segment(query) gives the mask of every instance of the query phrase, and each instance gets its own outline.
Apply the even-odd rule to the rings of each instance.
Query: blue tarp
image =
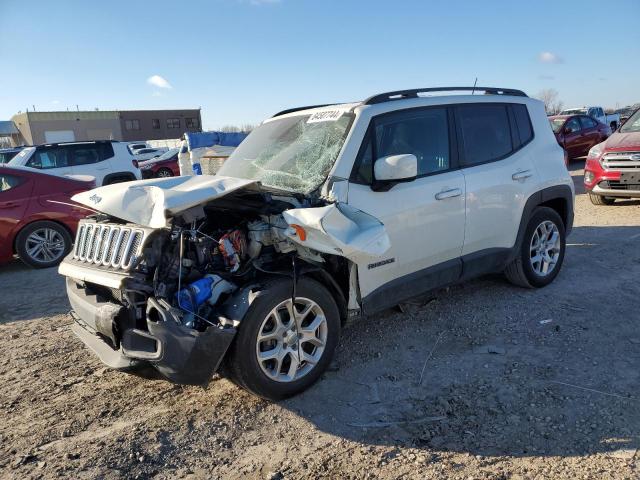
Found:
[[[216,145],[232,147],[236,147],[247,137],[248,133],[232,133],[212,131],[208,132],[190,133],[185,133],[185,135],[189,149],[190,150],[203,147],[210,147]]]

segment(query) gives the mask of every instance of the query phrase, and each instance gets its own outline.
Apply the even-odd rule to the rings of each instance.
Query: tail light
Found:
[[[132,163],[135,168],[139,168],[139,164],[138,160],[134,159],[133,161],[132,159]]]

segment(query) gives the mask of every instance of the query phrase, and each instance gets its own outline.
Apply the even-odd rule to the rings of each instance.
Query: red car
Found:
[[[584,184],[594,205],[610,205],[614,203],[616,198],[640,198],[640,108],[612,135],[604,142],[595,146],[589,151],[585,166]]]
[[[91,176],[87,181],[51,175],[28,167],[10,167],[6,165],[0,165],[0,262],[10,261],[15,253],[28,265],[38,268],[56,266],[71,249],[77,226],[79,220],[87,216],[92,211],[71,201],[70,196],[94,188],[96,183]]]
[[[178,148],[174,148],[155,158],[139,162],[138,165],[141,171],[143,179],[165,177],[180,176],[180,173],[178,163]]]
[[[611,133],[611,128],[586,115],[557,115],[548,117],[553,131],[559,144],[564,148],[568,159],[585,156],[593,146],[598,144],[605,140]]]

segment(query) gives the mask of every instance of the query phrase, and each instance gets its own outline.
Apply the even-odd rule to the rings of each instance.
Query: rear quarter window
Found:
[[[533,131],[527,106],[523,104],[513,104],[511,107],[512,109],[517,131],[517,137],[519,140],[521,147],[533,139]]]

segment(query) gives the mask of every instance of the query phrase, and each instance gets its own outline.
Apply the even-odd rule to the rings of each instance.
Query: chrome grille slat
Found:
[[[607,170],[636,170],[640,169],[640,160],[635,160],[640,156],[640,152],[609,152],[604,155],[601,161],[603,168]],[[633,155],[634,159],[631,158]]]
[[[139,255],[146,236],[149,231],[142,228],[135,228],[131,226],[112,224],[99,224],[89,221],[82,221],[78,228],[73,254],[73,259],[76,261],[108,268],[123,270],[128,270],[132,267]]]

